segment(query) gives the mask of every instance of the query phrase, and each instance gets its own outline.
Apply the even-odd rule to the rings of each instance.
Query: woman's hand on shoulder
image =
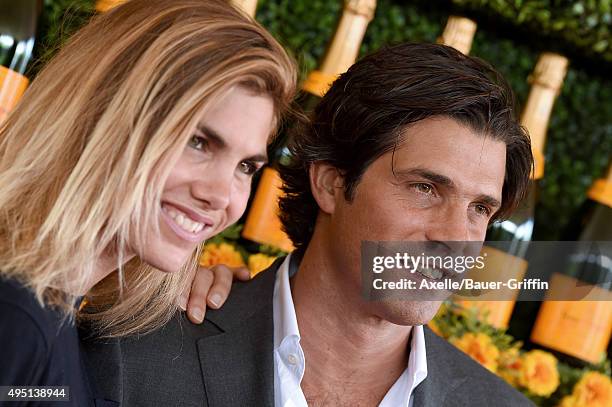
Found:
[[[217,265],[209,268],[203,267],[199,267],[194,274],[192,283],[188,290],[183,293],[179,302],[180,308],[186,311],[188,317],[191,322],[198,324],[203,322],[207,307],[214,309],[220,308],[226,300],[231,290],[233,280],[236,279],[247,282],[250,278],[250,271],[245,267],[230,267],[223,265]]]

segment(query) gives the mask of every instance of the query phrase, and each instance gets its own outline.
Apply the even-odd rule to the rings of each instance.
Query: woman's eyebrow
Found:
[[[218,147],[222,149],[226,148],[227,144],[224,138],[216,131],[212,129],[204,124],[201,123],[197,125],[197,130],[206,135],[209,141],[213,143]]]
[[[197,127],[197,130],[206,135],[208,141],[214,144],[220,149],[226,149],[228,146],[226,141],[218,132],[204,124],[200,123]],[[265,164],[269,161],[267,155],[264,151],[263,153],[253,155],[249,157],[245,158],[245,160],[255,162],[260,162]]]

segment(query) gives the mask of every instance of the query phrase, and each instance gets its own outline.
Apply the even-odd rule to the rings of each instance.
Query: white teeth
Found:
[[[420,273],[425,276],[432,279],[440,279],[443,275],[442,271],[435,269],[427,268],[423,268],[419,270]]]
[[[176,224],[186,231],[192,233],[199,233],[203,229],[205,225],[191,219],[185,214],[174,209],[164,206],[163,208],[168,215],[173,219]]]

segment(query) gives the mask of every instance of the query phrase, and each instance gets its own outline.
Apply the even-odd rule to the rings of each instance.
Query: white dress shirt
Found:
[[[274,360],[275,368],[274,387],[275,407],[307,407],[307,403],[301,387],[305,366],[305,359],[303,351],[300,345],[300,335],[290,287],[290,277],[289,272],[290,256],[287,256],[277,272],[274,291],[273,304],[274,338]],[[413,401],[413,391],[427,376],[426,354],[423,327],[413,325],[408,366],[389,390],[378,407],[412,407]]]

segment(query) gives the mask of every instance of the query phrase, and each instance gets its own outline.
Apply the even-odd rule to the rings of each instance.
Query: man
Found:
[[[483,241],[488,224],[512,211],[525,193],[532,162],[529,139],[514,117],[512,95],[504,81],[490,66],[439,44],[405,44],[381,50],[361,60],[336,81],[315,110],[311,124],[296,134],[291,146],[292,162],[281,170],[286,195],[281,201],[281,220],[297,250],[247,284],[236,283],[226,304],[218,311],[208,311],[203,326],[190,325],[180,316],[159,331],[136,339],[90,346],[89,351],[102,396],[128,405],[291,406],[462,406],[506,406],[531,405],[526,398],[423,326],[436,314],[440,301],[368,300],[361,296],[361,241],[417,241],[449,246],[458,241]]]

